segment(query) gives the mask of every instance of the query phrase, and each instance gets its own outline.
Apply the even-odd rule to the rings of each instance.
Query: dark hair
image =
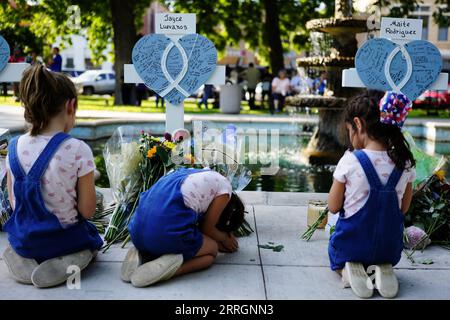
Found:
[[[224,232],[228,232],[228,233],[237,231],[244,221],[245,207],[243,203],[236,193],[233,192],[229,201],[227,205],[223,211],[216,226],[219,230]]]
[[[32,125],[30,133],[33,137],[37,135],[46,128],[52,118],[59,114],[64,108],[65,103],[69,100],[77,98],[77,93],[73,82],[65,75],[47,70],[45,66],[39,64],[35,64],[26,70],[20,83],[20,95],[25,111],[24,116],[26,121]]]
[[[57,51],[59,54],[60,50],[59,47],[54,47],[53,49]]]
[[[254,67],[254,63],[250,62],[252,63],[249,63],[249,67]]]
[[[356,131],[356,125],[353,119],[357,117],[361,120],[364,130],[370,138],[384,144],[387,149],[387,153],[394,163],[397,168],[401,170],[405,169],[406,165],[415,166],[415,160],[409,148],[409,145],[402,133],[400,128],[396,125],[387,124],[380,122],[380,117],[379,102],[384,93],[377,91],[367,91],[369,92],[357,95],[349,99],[347,106],[344,112],[344,122],[350,124]]]

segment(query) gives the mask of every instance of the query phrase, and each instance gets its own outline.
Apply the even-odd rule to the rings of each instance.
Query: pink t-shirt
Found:
[[[42,194],[46,208],[52,213],[56,215],[59,221],[63,227],[76,223],[78,221],[77,200],[77,193],[76,189],[78,179],[95,170],[95,166],[92,151],[86,143],[74,138],[70,138],[63,142],[53,157],[42,178],[41,183]],[[52,137],[48,136],[40,135],[33,137],[28,134],[20,136],[17,145],[17,152],[21,166],[27,175],[36,160]],[[9,158],[7,161],[7,169],[10,170]],[[13,184],[15,177],[11,174]],[[13,191],[12,199],[15,199]]]
[[[333,175],[334,179],[345,184],[345,198],[343,207],[345,211],[345,217],[349,217],[358,212],[364,205],[367,201],[369,197],[370,186],[362,167],[355,155],[351,152],[347,151],[337,165]],[[377,173],[382,184],[386,184],[390,175],[395,167],[394,163],[390,158],[386,151],[376,151],[363,149],[369,158]],[[407,184],[415,180],[415,168],[405,169],[396,187],[398,197],[399,207],[401,207],[403,197]]]
[[[227,194],[231,196],[232,190],[231,184],[226,178],[216,171],[206,170],[205,171],[189,175],[184,181],[181,187],[181,191],[185,205],[198,213],[205,213],[213,200],[220,195]]]

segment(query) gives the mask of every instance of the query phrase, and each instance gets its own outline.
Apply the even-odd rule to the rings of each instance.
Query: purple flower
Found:
[[[411,226],[407,228],[406,227],[405,232],[408,240],[409,241],[403,245],[408,249],[413,249],[420,250],[425,249],[426,246],[431,243],[431,241],[423,230],[415,226]]]
[[[165,133],[164,135],[164,139],[167,141],[172,141],[172,137],[170,133]]]

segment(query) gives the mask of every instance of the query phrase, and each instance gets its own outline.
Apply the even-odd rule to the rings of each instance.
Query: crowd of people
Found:
[[[242,86],[242,96],[243,100],[247,100],[251,110],[268,108],[271,114],[282,112],[285,105],[285,98],[288,96],[301,94],[306,95],[324,95],[326,91],[327,81],[327,75],[326,71],[322,71],[315,77],[311,71],[308,75],[304,68],[298,68],[298,70],[289,70],[281,69],[274,77],[270,72],[269,68],[259,68],[250,62],[247,69],[241,67],[231,68],[227,65],[226,80],[227,84],[236,84]],[[200,100],[197,106],[208,108],[208,99],[213,98],[216,100],[218,96],[217,91],[212,85],[205,85],[203,92],[200,93]],[[257,100],[259,100],[259,104],[257,106]],[[218,105],[215,100],[214,105]]]

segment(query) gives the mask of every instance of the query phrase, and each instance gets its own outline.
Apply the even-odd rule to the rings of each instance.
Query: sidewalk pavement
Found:
[[[255,231],[251,236],[240,239],[240,250],[232,254],[220,254],[215,264],[207,270],[187,275],[147,288],[135,288],[120,280],[120,269],[126,250],[114,245],[106,254],[100,253],[94,263],[81,273],[81,290],[69,290],[65,285],[49,289],[40,289],[16,283],[9,277],[5,262],[0,260],[0,299],[176,299],[257,299],[357,299],[350,289],[343,289],[338,275],[329,269],[327,251],[328,237],[323,230],[318,230],[309,243],[300,239],[300,235],[306,230],[306,213],[308,200],[323,200],[326,194],[250,192],[241,193],[249,212],[247,219],[251,224]],[[404,256],[395,271],[400,283],[400,289],[397,299],[450,299],[450,252],[435,245],[413,255],[417,264],[413,264]],[[285,247],[280,253],[257,247],[271,242]],[[5,234],[0,233],[0,249],[2,253],[7,243]],[[421,264],[426,259],[431,259],[433,264]],[[376,292],[373,299],[382,299]]]

